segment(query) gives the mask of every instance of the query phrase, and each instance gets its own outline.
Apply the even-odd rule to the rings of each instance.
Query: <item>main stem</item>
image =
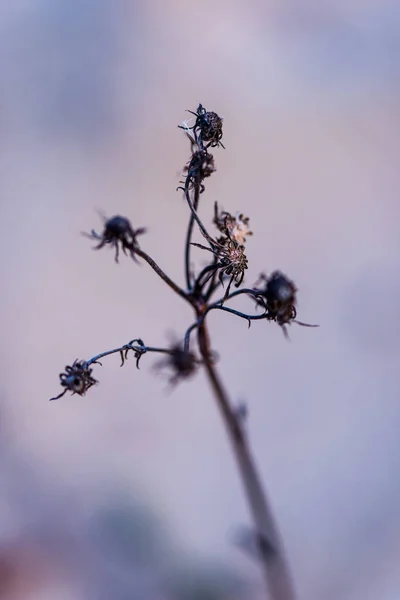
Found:
[[[191,290],[192,285],[191,276],[190,253],[191,247],[191,240],[193,232],[194,220],[194,216],[191,211],[188,227],[185,245],[185,269],[187,289]],[[194,195],[194,200],[193,202],[194,210],[197,211],[199,199],[200,191],[200,186],[196,184]],[[186,191],[185,194],[186,197]]]
[[[259,542],[260,556],[270,600],[295,600],[295,593],[282,542],[267,498],[264,491],[241,424],[231,406],[229,398],[216,370],[212,358],[209,337],[206,323],[203,321],[198,330],[199,347],[207,374],[230,439],[249,505]]]

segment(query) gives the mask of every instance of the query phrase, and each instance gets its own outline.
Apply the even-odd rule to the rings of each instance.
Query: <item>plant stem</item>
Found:
[[[230,439],[249,505],[258,539],[260,551],[260,557],[267,586],[270,600],[295,600],[295,594],[281,539],[268,501],[264,491],[241,424],[232,407],[230,401],[212,361],[209,337],[206,325],[204,321],[198,327],[198,335],[199,347],[207,374]],[[267,542],[270,551],[265,551],[265,542]]]
[[[193,235],[194,217],[193,212],[191,212],[188,227],[185,246],[185,268],[187,288],[189,290],[191,290],[192,284],[191,280],[190,263],[190,256],[192,233]],[[193,204],[194,210],[197,211],[198,207],[199,198],[200,190],[200,186],[196,184],[195,188]]]
[[[222,306],[219,302],[214,305],[209,305],[206,311],[207,313],[213,310],[219,310],[227,312],[235,315],[248,321],[248,325],[250,328],[252,320],[261,320],[266,318],[265,313],[261,315],[249,315],[240,311],[235,310],[228,307]]]
[[[192,304],[192,302],[188,294],[166,275],[154,260],[145,252],[139,248],[135,248],[135,254],[139,256],[144,259],[170,288],[187,301]]]
[[[98,362],[101,358],[128,350],[136,351],[145,353],[150,352],[171,354],[171,349],[152,347],[142,344],[134,346],[131,342],[118,348],[106,351],[103,352],[91,358],[85,362],[87,366],[89,366],[94,363]],[[135,342],[139,340],[133,340]]]
[[[212,238],[208,233],[205,227],[199,217],[197,213],[197,207],[193,204],[191,199],[189,190],[185,186],[185,197],[189,207],[191,211],[192,216],[198,225],[200,232],[207,241],[211,244],[215,245],[215,241]],[[197,206],[198,204],[198,199],[200,191],[200,184],[196,184],[195,186],[194,199],[195,203],[197,198]]]

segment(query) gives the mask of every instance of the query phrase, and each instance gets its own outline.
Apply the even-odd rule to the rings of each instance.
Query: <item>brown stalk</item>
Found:
[[[258,536],[259,553],[264,575],[271,600],[295,600],[295,593],[281,538],[268,500],[263,488],[242,426],[236,414],[232,408],[228,395],[221,381],[212,359],[209,336],[206,324],[204,320],[198,329],[198,343],[204,366],[216,401],[225,425],[232,446],[255,527]]]

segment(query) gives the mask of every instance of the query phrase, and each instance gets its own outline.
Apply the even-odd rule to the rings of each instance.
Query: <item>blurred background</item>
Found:
[[[142,245],[176,281],[183,282],[183,245],[188,209],[176,188],[190,148],[178,125],[200,103],[224,117],[224,149],[214,151],[218,171],[208,182],[200,210],[205,222],[210,224],[215,199],[227,210],[248,214],[254,235],[246,244],[250,267],[245,281],[251,286],[262,271],[283,270],[299,287],[298,319],[322,325],[318,330],[292,326],[288,343],[277,325],[259,322],[248,331],[246,323],[225,313],[210,315],[213,346],[220,356],[220,370],[234,401],[248,403],[250,440],[286,545],[300,600],[398,600],[400,547],[399,255],[400,7],[394,0],[268,0],[183,2],[179,0],[2,0],[0,7],[0,169],[1,251],[0,472],[0,598],[21,600],[220,600],[263,597],[259,569],[230,542],[236,527],[250,521],[225,431],[203,373],[166,394],[166,378],[152,370],[153,357],[145,356],[138,372],[132,359],[121,370],[118,356],[110,357],[93,373],[101,382],[84,398],[67,395],[57,403],[47,400],[60,392],[58,374],[76,358],[86,358],[141,336],[150,345],[162,345],[182,335],[192,320],[190,310],[143,264],[139,267],[127,259],[115,265],[112,251],[95,252],[79,232],[102,228],[98,212],[127,215],[134,227],[148,226]]]

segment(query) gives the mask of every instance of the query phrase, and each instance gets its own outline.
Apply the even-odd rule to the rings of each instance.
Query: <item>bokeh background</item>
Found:
[[[84,398],[67,396],[49,405],[48,398],[59,392],[58,373],[76,358],[85,358],[139,336],[157,346],[182,335],[192,319],[189,309],[146,268],[126,259],[115,265],[111,251],[95,252],[79,232],[102,226],[96,210],[128,216],[134,225],[150,229],[142,244],[174,279],[184,281],[182,248],[188,211],[176,187],[189,153],[188,142],[176,126],[200,103],[224,116],[226,150],[215,151],[218,171],[207,183],[200,214],[210,223],[214,200],[230,211],[240,210],[250,217],[254,236],[248,241],[248,284],[277,267],[294,279],[299,289],[299,319],[320,324],[320,329],[291,328],[289,344],[276,325],[260,323],[247,330],[246,323],[222,313],[210,316],[213,345],[220,355],[220,369],[235,402],[245,401],[249,408],[248,428],[254,452],[284,537],[300,600],[398,600],[400,547],[399,253],[400,7],[394,0],[269,0],[184,2],[177,0],[2,0],[0,7],[0,169],[1,251],[0,472],[0,599],[53,600],[219,600],[262,597],[258,568],[230,542],[236,526],[250,522],[227,439],[203,373],[167,394],[165,377],[153,371],[154,358],[145,356],[139,373],[132,360],[120,370],[118,357],[111,357],[94,371],[101,383]]]

